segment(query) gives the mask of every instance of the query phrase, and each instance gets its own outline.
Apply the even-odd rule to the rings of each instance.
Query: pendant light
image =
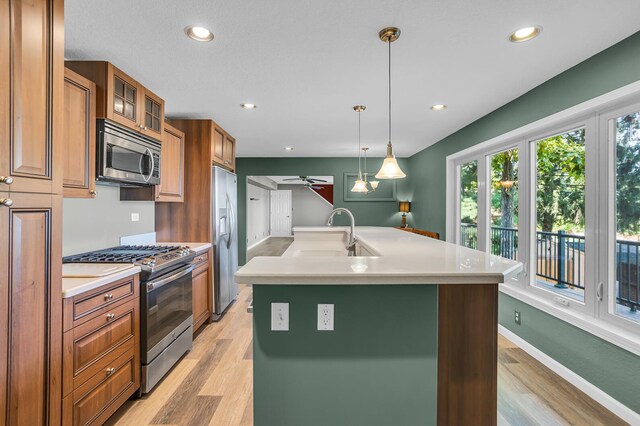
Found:
[[[357,105],[352,108],[358,113],[358,178],[355,182],[353,188],[352,186],[351,192],[367,193],[368,191],[367,185],[365,181],[362,177],[361,160],[360,152],[361,150],[361,114],[367,107],[362,105]]]
[[[363,147],[361,148],[364,153],[364,173],[363,173],[365,184],[367,184],[371,186],[371,188],[370,192],[375,192],[379,184],[379,181],[377,180],[368,181],[367,162],[367,153],[369,149],[368,147]]]
[[[391,139],[391,43],[397,40],[400,35],[400,29],[393,27],[383,28],[379,33],[379,37],[381,41],[388,43],[389,59],[389,69],[388,78],[389,83],[388,87],[389,97],[388,103],[389,113],[389,141],[387,147],[387,154],[384,160],[381,168],[375,177],[379,179],[396,179],[406,177],[406,174],[401,170],[393,153],[393,149]]]

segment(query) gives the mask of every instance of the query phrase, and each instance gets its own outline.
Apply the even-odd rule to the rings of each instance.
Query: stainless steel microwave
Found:
[[[97,180],[103,182],[124,185],[147,186],[160,184],[160,165],[161,143],[153,139],[138,134],[105,120],[97,120]]]

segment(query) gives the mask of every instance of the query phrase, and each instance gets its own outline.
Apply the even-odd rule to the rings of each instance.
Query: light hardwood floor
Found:
[[[251,299],[251,286],[241,285],[238,300],[220,322],[208,325],[196,336],[193,348],[157,387],[153,392],[138,400],[128,401],[110,420],[108,424],[122,426],[173,425],[251,426],[253,422],[252,397],[252,316],[246,309]],[[593,400],[532,358],[521,349],[500,335],[499,344],[498,424],[503,425],[620,425],[626,424]]]
[[[294,239],[293,237],[271,237],[256,246],[247,251],[247,261],[251,260],[253,257],[260,256],[281,256],[284,252],[290,246]]]

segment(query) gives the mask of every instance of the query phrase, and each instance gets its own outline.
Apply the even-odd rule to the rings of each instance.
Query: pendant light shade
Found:
[[[391,126],[392,123],[391,114],[391,43],[397,40],[400,35],[400,29],[393,27],[383,28],[379,33],[379,38],[384,42],[388,43],[389,60],[388,87],[389,129],[389,141],[387,147],[387,154],[384,160],[381,168],[375,176],[378,179],[394,179],[405,178],[406,174],[401,170],[393,153]]]
[[[355,182],[353,188],[352,186],[351,192],[355,192],[366,193],[368,192],[367,184],[366,183],[362,178],[361,174],[359,174],[358,178]]]
[[[400,168],[394,155],[393,155],[391,142],[389,142],[387,146],[387,155],[380,170],[375,176],[378,179],[394,179],[405,178],[406,174]]]

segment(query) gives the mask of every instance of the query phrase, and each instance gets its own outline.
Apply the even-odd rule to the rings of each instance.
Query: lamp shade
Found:
[[[353,188],[352,186],[351,192],[356,192],[367,193],[368,189],[365,181],[360,177],[355,181]]]
[[[411,212],[411,202],[406,201],[403,201],[399,202],[399,211],[403,213],[407,213]]]
[[[393,155],[391,142],[389,142],[387,146],[387,155],[383,162],[383,164],[381,168],[375,176],[378,179],[394,179],[403,178],[407,176],[400,168],[394,155]]]

